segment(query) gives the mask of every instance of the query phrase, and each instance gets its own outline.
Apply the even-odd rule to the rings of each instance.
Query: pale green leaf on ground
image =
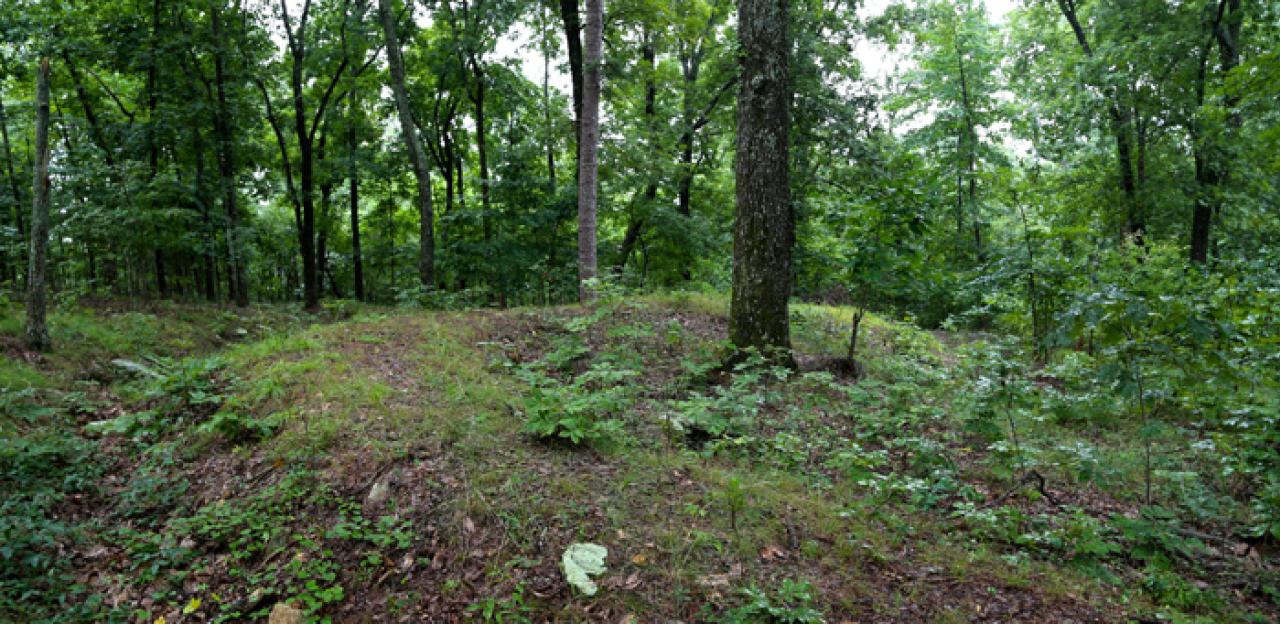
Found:
[[[562,555],[562,565],[567,581],[585,596],[593,596],[598,589],[591,577],[605,573],[605,562],[607,555],[607,549],[600,545],[589,543],[576,543],[569,546]]]

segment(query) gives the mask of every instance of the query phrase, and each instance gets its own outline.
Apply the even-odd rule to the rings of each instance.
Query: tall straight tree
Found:
[[[213,41],[214,79],[216,90],[216,108],[214,120],[214,128],[217,141],[217,155],[220,187],[224,212],[226,216],[227,276],[230,296],[238,307],[248,306],[248,287],[245,266],[246,259],[238,242],[239,232],[238,227],[239,213],[237,192],[235,182],[236,168],[233,118],[228,104],[229,78],[227,69],[226,50],[221,15],[222,11],[221,0],[210,1],[209,9]]]
[[[47,255],[49,228],[49,207],[50,189],[49,166],[50,155],[49,138],[49,118],[50,106],[49,83],[50,65],[47,57],[42,59],[37,73],[36,94],[35,160],[33,189],[34,195],[32,212],[27,299],[26,341],[29,347],[36,350],[45,350],[51,345],[46,323]]]
[[[349,197],[350,227],[354,288],[356,300],[366,301],[363,262],[360,234],[359,203],[359,176],[358,161],[359,145],[356,124],[358,106],[356,102],[356,91],[354,87],[349,93],[347,133]]]
[[[417,184],[417,198],[420,221],[419,279],[423,287],[431,288],[434,283],[434,254],[433,211],[430,176],[430,172],[413,117],[405,81],[405,70],[396,28],[395,15],[391,7],[391,0],[378,0],[378,11],[384,34],[392,89],[395,100],[402,133],[402,139],[406,146]]]
[[[788,308],[794,226],[789,184],[789,136],[791,89],[789,70],[789,0],[738,0],[741,76],[739,83],[737,123],[738,131],[735,162],[736,204],[733,256],[733,277],[729,328],[731,341],[740,349],[754,348],[786,362],[791,363]]]
[[[586,0],[585,48],[581,114],[579,131],[578,240],[579,301],[587,301],[593,297],[587,282],[597,276],[597,184],[599,139],[599,112],[603,47],[603,0]]]

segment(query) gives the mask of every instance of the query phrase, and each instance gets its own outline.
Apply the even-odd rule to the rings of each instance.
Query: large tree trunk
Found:
[[[49,78],[50,68],[48,57],[41,60],[37,75],[36,94],[35,160],[33,187],[34,196],[31,220],[31,231],[26,309],[27,317],[25,334],[27,345],[34,350],[45,350],[51,346],[46,324],[47,254],[49,227],[49,201],[50,189],[49,166],[50,153],[49,138]]]
[[[420,220],[420,237],[419,280],[423,287],[430,288],[434,287],[434,255],[433,210],[429,170],[413,118],[405,82],[405,72],[396,27],[395,17],[390,0],[378,0],[379,16],[382,24],[391,79],[391,86],[395,100],[403,137],[417,183],[418,204]]]
[[[212,33],[215,43],[213,56],[217,105],[214,119],[218,145],[218,160],[219,178],[223,207],[226,217],[226,230],[225,235],[227,251],[229,295],[238,307],[248,306],[248,289],[244,257],[238,238],[238,226],[239,214],[235,181],[235,158],[232,120],[228,104],[226,66],[221,16],[220,0],[212,0],[209,5]]]
[[[586,31],[582,107],[579,131],[578,232],[579,300],[585,302],[593,298],[593,294],[586,283],[597,276],[597,186],[599,133],[599,102],[601,87],[602,53],[603,0],[586,0]]]
[[[730,340],[740,349],[753,348],[791,364],[788,308],[794,226],[789,184],[789,134],[791,89],[788,64],[790,45],[788,36],[789,0],[738,0],[741,76],[738,98],[737,149],[735,162],[736,206],[734,237],[733,283],[730,314]]]

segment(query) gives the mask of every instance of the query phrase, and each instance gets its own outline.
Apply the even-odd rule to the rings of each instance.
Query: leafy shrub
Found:
[[[522,430],[541,438],[562,438],[575,445],[586,443],[604,443],[616,440],[621,431],[621,422],[616,418],[633,404],[633,390],[626,382],[637,373],[631,370],[620,369],[608,362],[597,362],[589,370],[575,378],[567,385],[538,371],[533,367],[521,368],[519,376],[530,388],[523,398],[520,410],[526,419]]]
[[[799,582],[787,579],[783,581],[774,593],[753,587],[744,589],[740,591],[746,602],[742,605],[726,612],[720,620],[727,624],[820,624],[826,621],[821,612],[811,606],[813,599],[811,586],[805,582]]]
[[[780,393],[767,387],[766,381],[785,381],[792,372],[784,367],[767,365],[763,357],[753,354],[736,366],[728,384],[715,387],[710,395],[694,391],[688,398],[669,401],[662,417],[669,428],[688,442],[698,443],[710,439],[744,436],[754,429],[757,416],[765,404],[778,398]]]

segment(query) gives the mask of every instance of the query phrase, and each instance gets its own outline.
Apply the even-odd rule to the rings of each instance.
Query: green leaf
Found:
[[[591,577],[605,573],[604,561],[607,556],[607,549],[600,545],[589,543],[574,543],[569,546],[562,555],[562,567],[568,582],[586,596],[593,596],[597,591],[597,586]]]

